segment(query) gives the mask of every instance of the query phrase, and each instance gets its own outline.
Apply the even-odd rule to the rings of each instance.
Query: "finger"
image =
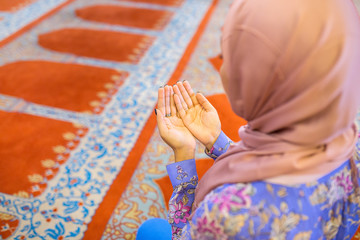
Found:
[[[165,91],[163,87],[160,87],[158,91],[158,109],[162,112],[159,114],[164,113],[165,113],[165,98],[164,91]]]
[[[194,105],[198,104],[198,101],[194,92],[192,88],[191,87],[190,83],[186,80],[183,83],[183,85],[185,88],[192,101]]]
[[[171,89],[170,94],[170,106],[171,114],[172,116],[176,116],[177,111],[176,108],[174,100],[174,92],[172,87],[169,89]]]
[[[186,104],[187,104],[188,108],[191,108],[193,105],[192,99],[190,97],[187,91],[183,85],[183,83],[179,82],[178,81],[177,85]]]
[[[197,92],[196,97],[200,105],[207,111],[211,111],[215,110],[216,112],[216,110],[211,104],[205,97],[202,93],[198,93]]]
[[[175,93],[174,96],[174,101],[178,112],[181,118],[183,118],[186,114],[185,110],[184,109],[178,94]]]
[[[174,85],[173,88],[175,93],[179,98],[180,102],[182,105],[183,109],[188,109],[188,107],[186,103],[183,98],[179,88],[177,85]]]
[[[159,127],[160,134],[165,133],[166,133],[167,129],[165,121],[165,113],[160,110],[161,109],[156,109],[157,114],[156,114],[158,129]]]
[[[170,90],[171,92],[170,88],[172,87],[168,86],[165,86],[165,116],[170,116],[171,112],[170,105]]]

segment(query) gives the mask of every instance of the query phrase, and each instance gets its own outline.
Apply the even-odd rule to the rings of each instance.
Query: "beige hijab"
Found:
[[[240,0],[233,3],[223,29],[222,43],[225,72],[228,77],[228,83],[224,86],[234,112],[248,121],[248,125],[239,129],[239,134],[242,140],[233,146],[217,160],[200,181],[196,191],[194,207],[213,189],[225,183],[249,182],[259,180],[266,180],[282,184],[297,183],[311,181],[335,169],[352,156],[357,138],[357,131],[354,122],[360,101],[360,24],[359,17],[351,0]]]

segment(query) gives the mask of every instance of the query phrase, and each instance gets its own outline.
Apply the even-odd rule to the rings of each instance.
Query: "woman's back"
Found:
[[[261,181],[245,184],[225,184],[209,193],[196,211],[191,221],[183,231],[183,239],[293,239],[297,240],[310,239],[351,239],[360,223],[360,198],[355,191],[355,187],[351,178],[351,168],[349,160],[340,167],[317,181],[292,187],[268,183]],[[360,163],[357,161],[357,168],[360,168]]]

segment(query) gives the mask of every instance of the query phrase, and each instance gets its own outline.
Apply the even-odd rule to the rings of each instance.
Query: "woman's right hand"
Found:
[[[188,81],[179,82],[172,87],[175,93],[174,98],[175,104],[181,118],[184,124],[197,139],[210,151],[221,132],[221,123],[217,111],[205,97],[204,95],[200,93],[194,94],[194,93]]]

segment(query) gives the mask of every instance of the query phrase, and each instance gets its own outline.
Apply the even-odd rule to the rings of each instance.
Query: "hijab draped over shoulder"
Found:
[[[194,208],[204,199],[205,195],[218,186],[223,184],[275,179],[276,183],[287,184],[287,178],[299,183],[315,180],[320,175],[325,175],[338,167],[353,155],[358,134],[355,124],[355,120],[360,101],[360,23],[359,16],[351,0],[235,0],[231,7],[223,28],[222,43],[224,62],[224,71],[228,78],[227,87],[224,86],[234,112],[248,121],[247,125],[239,129],[239,134],[242,140],[229,148],[227,152],[219,157],[201,180],[196,190]]]

